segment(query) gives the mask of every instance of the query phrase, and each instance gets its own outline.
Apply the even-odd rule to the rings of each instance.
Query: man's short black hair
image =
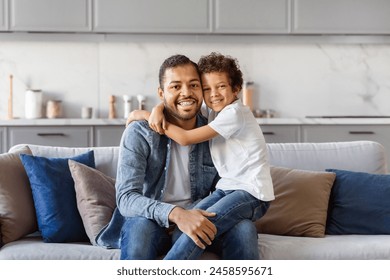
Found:
[[[199,70],[198,65],[187,57],[183,55],[177,54],[179,55],[174,55],[165,59],[161,66],[160,65],[159,76],[159,80],[160,88],[163,89],[164,84],[163,86],[165,75],[165,71],[170,68],[173,68],[179,66],[186,65],[188,64],[193,65],[197,72],[200,80],[200,74]]]

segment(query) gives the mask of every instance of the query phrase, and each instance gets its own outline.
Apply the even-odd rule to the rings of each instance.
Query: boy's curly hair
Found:
[[[235,92],[235,90],[239,91],[242,89],[243,81],[242,73],[240,69],[239,70],[239,65],[237,59],[233,58],[230,56],[226,56],[216,52],[213,52],[208,55],[202,56],[198,62],[198,66],[201,73],[202,74],[214,72],[223,72],[227,73],[230,81],[230,85]]]

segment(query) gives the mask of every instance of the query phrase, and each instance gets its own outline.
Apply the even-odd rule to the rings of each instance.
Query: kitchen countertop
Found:
[[[110,125],[125,125],[125,119],[107,119],[93,118],[89,119],[73,118],[61,118],[51,119],[44,118],[40,119],[12,119],[10,120],[0,119],[0,126],[69,126],[67,125],[76,126],[81,126]]]
[[[311,117],[307,118],[304,117],[300,118],[256,118],[257,122],[261,125],[378,125],[382,124],[386,125],[390,125],[390,117],[371,117],[365,118],[349,117],[343,118],[339,117],[331,118]],[[10,120],[0,119],[0,126],[69,126],[67,125],[76,126],[100,126],[125,125],[125,119],[100,119],[96,118],[88,119],[65,118],[51,119],[41,118],[43,119],[12,119]]]

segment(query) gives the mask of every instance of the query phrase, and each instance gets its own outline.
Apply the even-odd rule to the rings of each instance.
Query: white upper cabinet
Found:
[[[7,0],[0,0],[0,30],[2,30],[3,31],[8,29],[7,10]]]
[[[210,0],[111,0],[94,0],[94,32],[118,32],[141,33],[207,33],[211,31],[211,21],[209,12],[211,4]]]
[[[390,34],[390,0],[294,0],[293,10],[294,16],[293,33],[308,34]]]
[[[258,33],[287,34],[290,30],[290,0],[243,0],[239,1],[233,0],[215,0],[214,18],[215,24],[215,32],[220,33]]]
[[[10,30],[15,31],[59,32],[87,32],[92,30],[91,7],[91,0],[10,0]]]

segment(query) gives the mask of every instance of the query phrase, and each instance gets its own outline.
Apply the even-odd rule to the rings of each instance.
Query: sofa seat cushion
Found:
[[[83,243],[47,243],[43,242],[41,237],[26,237],[24,238],[7,244],[0,249],[0,259],[7,260],[104,260],[119,259],[120,253],[119,249],[108,250],[97,246],[92,246],[89,242]]]
[[[376,260],[390,260],[390,235],[327,235],[323,238],[300,237],[269,235],[260,233],[258,243],[261,259],[268,260]]]
[[[0,260],[118,260],[120,257],[120,249],[106,249],[98,246],[94,246],[87,242],[85,243],[81,242],[75,243],[44,243],[41,237],[35,235],[31,235],[14,242],[10,242],[0,249]],[[201,259],[208,260],[216,260],[218,259],[217,255],[206,251],[201,257]],[[158,259],[162,259],[162,255],[161,257]]]

